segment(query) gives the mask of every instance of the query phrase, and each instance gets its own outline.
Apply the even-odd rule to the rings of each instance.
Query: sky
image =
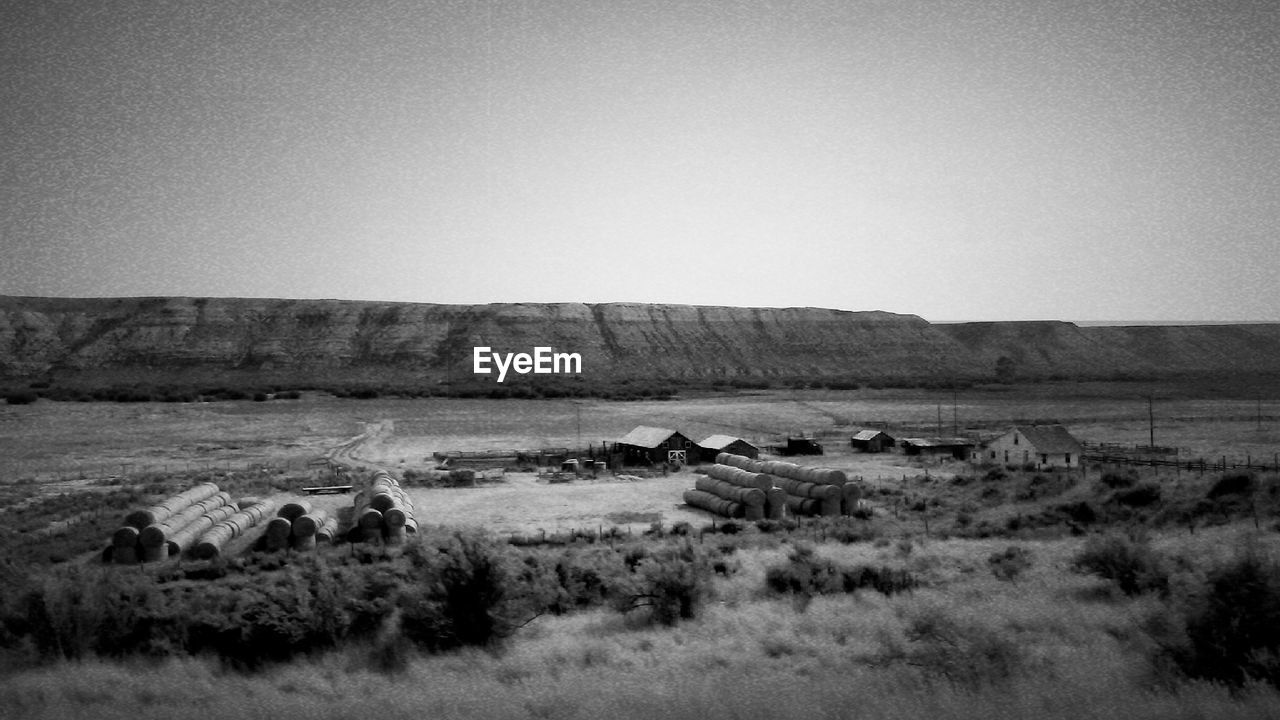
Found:
[[[1226,2],[964,0],[720,1],[163,2],[0,1],[0,295],[284,297],[447,303],[536,302],[640,302],[890,311],[934,320],[1280,321],[1280,6],[1274,0]]]

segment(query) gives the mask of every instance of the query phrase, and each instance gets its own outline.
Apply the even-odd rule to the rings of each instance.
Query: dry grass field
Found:
[[[408,655],[392,669],[377,669],[368,646],[348,647],[245,674],[203,657],[62,660],[37,667],[7,667],[0,676],[0,716],[174,718],[199,707],[204,717],[422,717],[461,718],[730,717],[1007,718],[1259,718],[1280,716],[1280,695],[1261,683],[1238,690],[1172,676],[1153,651],[1152,618],[1171,612],[1166,600],[1151,594],[1121,595],[1100,578],[1071,570],[1086,539],[1058,530],[1006,530],[1059,502],[1103,502],[1097,470],[1068,480],[1047,499],[1031,494],[1025,478],[996,485],[963,478],[975,472],[962,463],[855,454],[828,439],[829,454],[797,461],[841,468],[866,480],[872,514],[863,537],[842,542],[816,535],[695,535],[693,542],[728,559],[729,571],[714,578],[709,602],[697,616],[669,629],[602,607],[535,618],[498,649]],[[641,402],[425,399],[342,400],[311,393],[296,401],[161,404],[49,403],[0,408],[0,454],[13,508],[28,494],[114,489],[140,469],[169,465],[171,475],[244,462],[290,467],[290,487],[325,480],[324,472],[305,465],[377,424],[381,431],[352,446],[351,462],[397,469],[427,469],[431,452],[575,446],[616,438],[639,424],[674,427],[692,437],[725,432],[763,441],[802,431],[836,439],[865,418],[923,426],[936,421],[940,404],[946,433],[952,419],[952,393],[917,390],[778,391]],[[712,517],[680,502],[696,475],[687,469],[630,482],[607,475],[553,484],[533,472],[511,472],[473,488],[407,487],[425,525],[477,527],[504,535],[610,530],[638,539],[652,524],[706,526]],[[1146,387],[1118,385],[1052,384],[958,391],[953,398],[960,424],[1032,418],[1063,420],[1086,441],[1146,443]],[[1268,460],[1280,446],[1279,399],[1203,396],[1156,387],[1156,441],[1203,454]],[[1274,517],[1207,522],[1193,533],[1174,525],[1154,529],[1152,546],[1176,561],[1174,596],[1191,596],[1209,568],[1248,547],[1270,558],[1280,557]],[[920,580],[916,591],[888,596],[866,589],[803,599],[769,590],[767,570],[785,562],[802,542],[815,542],[818,556],[840,564],[898,567]],[[1029,565],[1013,582],[996,578],[989,558],[1015,545],[1028,553]],[[1201,496],[1214,478],[1153,479],[1163,484],[1167,503]],[[961,532],[966,513],[1002,531],[994,537]],[[335,513],[350,504],[350,495],[316,496],[315,504]],[[77,470],[126,476],[110,482],[68,480]],[[276,489],[279,503],[298,497],[295,490]]]

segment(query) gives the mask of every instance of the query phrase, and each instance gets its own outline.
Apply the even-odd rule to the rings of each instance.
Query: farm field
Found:
[[[1280,396],[1268,387],[1215,395],[1212,389],[1136,383],[1048,383],[1035,385],[986,387],[955,392],[893,389],[769,391],[657,401],[616,402],[599,400],[341,399],[313,392],[296,401],[137,404],[42,402],[27,406],[0,406],[0,477],[60,479],[81,474],[117,475],[144,470],[171,471],[257,463],[299,466],[361,432],[367,422],[389,422],[394,431],[361,448],[364,459],[391,467],[423,467],[432,451],[581,447],[615,439],[641,424],[677,428],[695,440],[717,432],[738,435],[757,442],[770,442],[789,434],[812,434],[834,442],[871,420],[929,429],[940,425],[941,433],[995,435],[1002,420],[1060,420],[1083,440],[1132,444],[1149,442],[1146,395],[1154,395],[1155,444],[1181,447],[1193,455],[1270,458],[1280,446]]]
[[[427,706],[439,717],[867,717],[884,718],[1275,717],[1280,711],[1275,683],[1257,682],[1242,692],[1170,669],[1183,618],[1196,611],[1213,572],[1245,553],[1280,561],[1280,498],[1273,473],[1230,484],[1222,474],[1091,468],[1081,472],[996,474],[950,460],[855,454],[841,440],[863,418],[917,426],[952,420],[951,392],[862,390],[762,392],[643,402],[423,399],[342,400],[311,393],[296,401],[140,405],[48,403],[0,408],[0,450],[11,462],[0,518],[24,518],[38,496],[87,518],[83,525],[56,520],[28,534],[0,533],[8,554],[41,569],[33,581],[55,613],[90,605],[58,594],[106,592],[124,582],[124,595],[154,604],[153,632],[162,633],[204,587],[254,588],[228,600],[241,623],[272,633],[294,632],[255,603],[281,602],[307,619],[321,576],[368,597],[340,598],[355,617],[379,607],[384,628],[352,621],[339,642],[248,670],[174,648],[206,635],[217,616],[123,658],[56,652],[33,665],[21,643],[0,653],[0,705],[9,717],[170,717],[198,704],[208,717],[351,717],[376,704],[382,717],[418,717]],[[418,652],[389,634],[419,606],[385,607],[426,590],[396,590],[415,566],[443,556],[341,543],[311,554],[249,552],[263,528],[236,539],[225,562],[167,562],[127,572],[97,563],[100,548],[121,516],[121,494],[137,503],[201,479],[281,503],[302,498],[299,488],[332,479],[309,461],[341,451],[357,482],[372,468],[425,471],[433,451],[576,446],[580,422],[583,445],[617,438],[639,423],[677,428],[695,438],[720,431],[765,441],[802,431],[825,439],[829,453],[792,461],[841,469],[864,484],[865,516],[768,524],[730,523],[684,505],[681,496],[697,479],[692,468],[627,481],[609,473],[554,484],[538,472],[511,471],[470,488],[403,486],[419,514],[425,548],[477,529],[494,543],[487,551],[525,570],[497,599],[533,603],[552,581],[569,605],[515,616],[514,629],[489,646]],[[1022,418],[1061,419],[1083,440],[1145,444],[1148,431],[1141,388],[1066,384],[956,392],[954,416],[962,428]],[[1266,460],[1280,445],[1280,400],[1180,396],[1166,388],[1156,403],[1156,441],[1200,452]],[[617,605],[628,575],[609,558],[673,558],[683,553],[707,574],[696,614],[669,626]],[[1078,566],[1090,542],[1136,532],[1132,553],[1153,553],[1158,587],[1130,593]],[[911,587],[779,585],[780,570],[805,579],[903,572]],[[70,537],[85,535],[87,549],[46,557],[42,538]],[[320,495],[310,501],[334,515],[351,506],[351,495]],[[549,548],[508,544],[514,537],[556,539]],[[33,607],[13,596],[6,611],[11,619]],[[0,569],[16,585],[24,570],[11,562]],[[96,510],[91,492],[113,502]]]

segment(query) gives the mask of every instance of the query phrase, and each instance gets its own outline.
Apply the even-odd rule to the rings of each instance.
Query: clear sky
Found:
[[[829,2],[702,1],[198,2],[48,0],[0,3],[0,294],[71,296],[181,295],[360,299],[443,303],[617,301],[885,310],[940,320],[1280,320],[1280,5],[1273,0],[1227,2],[838,0]]]

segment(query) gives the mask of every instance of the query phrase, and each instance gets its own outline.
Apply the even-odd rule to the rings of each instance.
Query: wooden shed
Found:
[[[869,429],[860,431],[852,436],[850,442],[852,448],[862,452],[877,453],[893,449],[897,440],[882,430]]]
[[[1084,447],[1063,425],[1029,425],[1025,426],[1015,426],[1003,434],[985,443],[975,455],[978,461],[988,463],[1032,466],[1037,469],[1057,467],[1078,468]]]
[[[696,457],[697,445],[676,430],[646,426],[638,426],[616,442],[615,451],[621,454],[623,463],[631,465],[646,465],[673,462],[683,464],[690,462],[690,450]]]
[[[921,455],[949,455],[957,459],[967,460],[970,456],[971,451],[977,443],[964,438],[940,438],[904,438],[900,441],[900,445],[906,455],[916,456]]]
[[[715,458],[720,452],[724,452],[757,460],[759,456],[759,448],[746,440],[737,437],[717,434],[709,437],[697,443],[700,451],[700,462],[714,462]]]

